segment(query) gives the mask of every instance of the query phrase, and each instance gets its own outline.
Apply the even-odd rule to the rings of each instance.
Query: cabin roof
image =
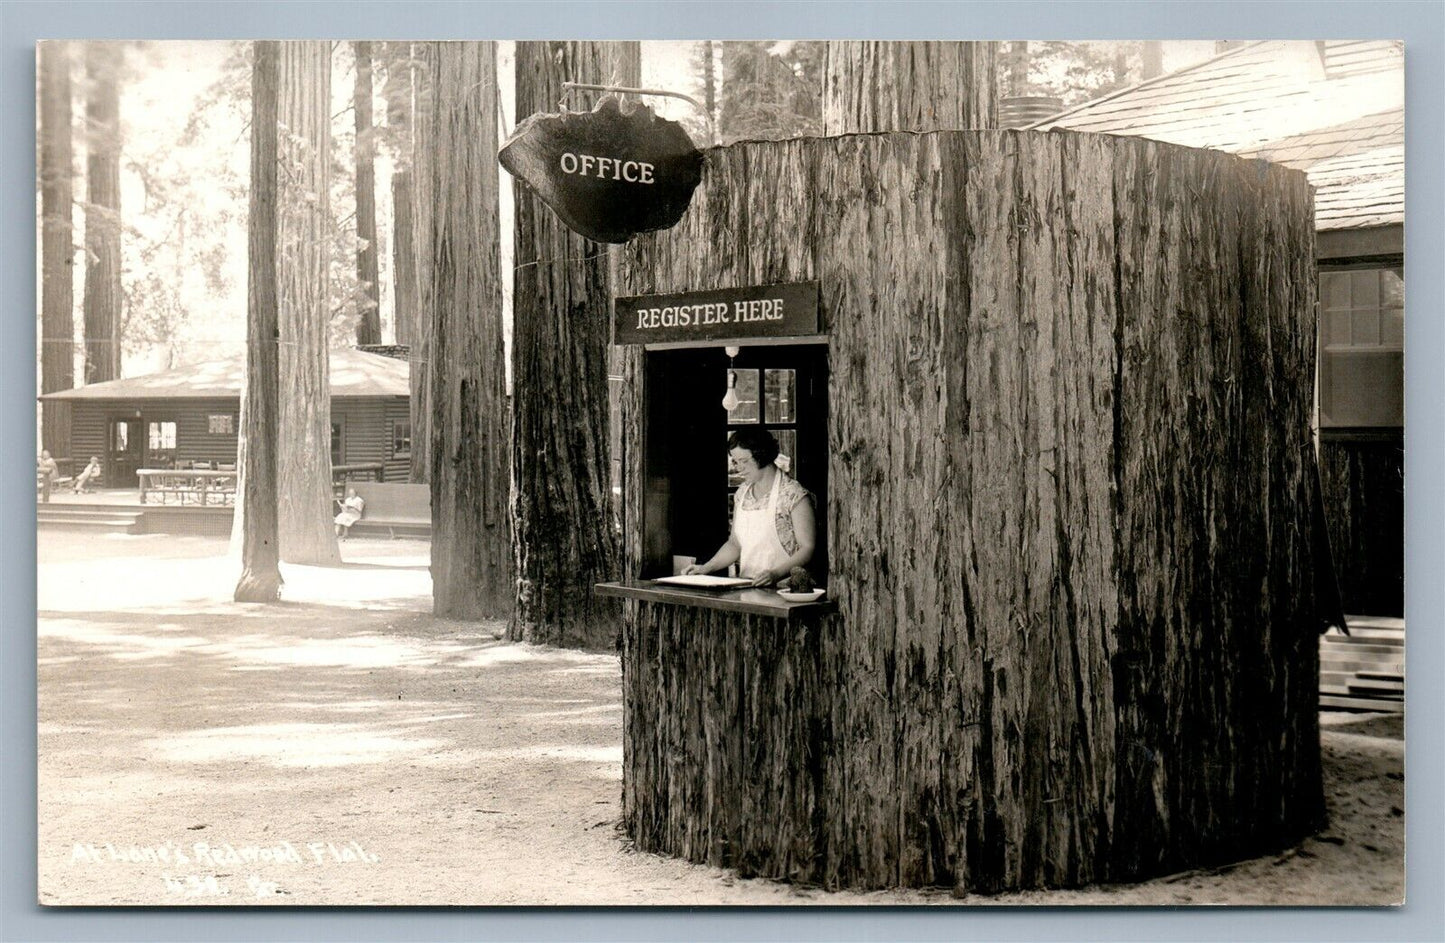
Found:
[[[239,397],[242,391],[243,355],[186,365],[159,373],[92,384],[41,396],[45,400],[81,401]],[[409,395],[409,364],[406,360],[345,348],[329,351],[331,397],[392,397]]]
[[[1267,40],[1242,44],[1212,58],[1079,105],[1030,126],[1033,130],[1065,129],[1146,137],[1186,146],[1211,148],[1268,160],[1305,171],[1316,192],[1316,225],[1319,230],[1347,229],[1403,223],[1404,208],[1404,110],[1403,45],[1397,41],[1301,41]]]

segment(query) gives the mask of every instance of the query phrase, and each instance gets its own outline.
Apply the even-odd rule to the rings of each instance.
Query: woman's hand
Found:
[[[702,566],[697,564],[693,564],[686,567],[683,571],[683,575],[701,575],[706,573]]]
[[[768,570],[753,579],[752,586],[757,587],[764,587],[772,585],[775,581],[781,578],[782,574],[775,570]]]

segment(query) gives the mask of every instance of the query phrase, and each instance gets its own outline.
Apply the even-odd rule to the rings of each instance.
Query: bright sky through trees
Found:
[[[246,187],[248,169],[249,43],[227,41],[129,43],[120,77],[120,108],[122,125],[121,202],[124,225],[122,285],[129,309],[122,375],[135,376],[173,365],[235,355],[244,343]],[[331,195],[337,231],[337,274],[354,265],[345,249],[354,246],[354,195],[352,177],[351,52],[347,43],[334,43],[332,61],[333,164],[341,169]],[[698,41],[644,42],[642,84],[704,98]],[[392,156],[383,145],[376,154],[376,190],[383,341],[393,338],[390,233]],[[512,43],[499,43],[502,136],[516,124],[512,88]],[[676,98],[650,97],[646,103],[661,115],[682,122],[701,139],[703,123],[698,109]],[[1213,42],[1165,42],[1164,69],[1175,69],[1213,54]],[[354,313],[343,304],[350,287],[343,282],[334,293],[333,336],[341,342],[350,335]],[[83,111],[76,108],[77,194],[84,193]],[[502,240],[506,317],[510,329],[510,237]],[[511,180],[503,174],[501,215],[504,233],[511,230]],[[595,104],[597,93],[574,92],[564,101],[567,108],[586,109]],[[377,125],[386,113],[379,68],[375,77]],[[75,265],[76,299],[81,297],[84,265]],[[768,51],[786,55],[794,43],[768,43]],[[76,208],[77,240],[83,236],[84,213]],[[1034,82],[1064,81],[1060,76],[1032,75]]]

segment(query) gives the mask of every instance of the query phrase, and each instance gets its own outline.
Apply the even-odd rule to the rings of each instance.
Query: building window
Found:
[[[234,427],[233,416],[230,414],[208,414],[208,432],[213,435],[224,434],[234,434]]]
[[[1319,403],[1321,428],[1396,427],[1403,425],[1403,330],[1404,308],[1402,268],[1396,265],[1321,270],[1319,283],[1320,311]]]
[[[409,458],[411,451],[411,424],[410,419],[404,420],[394,420],[392,426],[392,458]]]
[[[158,467],[167,467],[174,461],[177,447],[177,424],[173,421],[150,421],[147,425],[147,462]]]
[[[343,441],[342,424],[334,421],[331,425],[331,440],[330,444],[331,462],[333,466],[342,464],[343,452]]]
[[[170,450],[174,450],[176,446],[176,423],[172,421],[153,421],[148,424],[148,447],[151,452]]]

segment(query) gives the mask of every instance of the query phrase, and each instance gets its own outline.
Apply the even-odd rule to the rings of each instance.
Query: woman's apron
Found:
[[[765,507],[749,510],[743,510],[741,499],[735,512],[734,527],[740,547],[739,572],[741,576],[754,578],[769,570],[780,569],[786,564],[790,556],[780,542],[775,521],[776,508],[781,490],[782,471],[775,470],[773,485]]]

